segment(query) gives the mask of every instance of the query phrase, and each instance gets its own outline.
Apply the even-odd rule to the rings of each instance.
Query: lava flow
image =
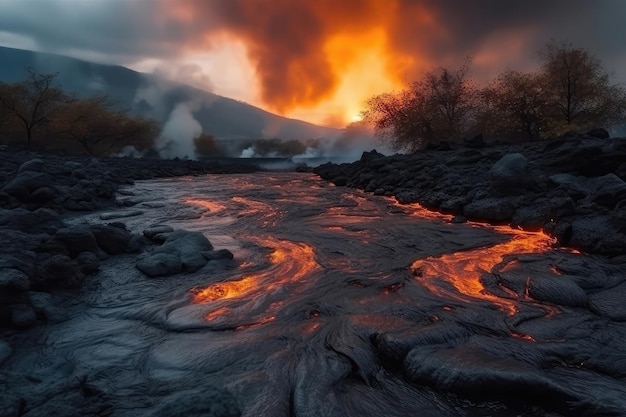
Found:
[[[276,225],[281,213],[276,208],[269,204],[249,198],[238,196],[234,196],[231,200],[246,207],[246,209],[239,212],[239,216],[252,216],[256,215],[260,216],[260,221],[263,227],[270,227]]]
[[[319,267],[315,259],[315,253],[312,246],[305,244],[271,238],[263,240],[262,245],[274,248],[273,252],[268,256],[270,265],[261,272],[244,276],[239,280],[215,283],[203,288],[196,288],[191,291],[195,303],[207,303],[219,300],[224,300],[243,297],[253,300],[259,301],[258,304],[263,304],[262,300],[268,300],[274,307],[280,303],[272,302],[272,295],[279,290],[299,281]],[[206,315],[205,319],[210,320],[221,315],[220,312],[224,312],[228,309],[221,307]]]
[[[186,198],[182,200],[184,203],[189,204],[207,209],[210,213],[214,214],[225,210],[227,208],[224,205],[207,199],[193,198]]]
[[[491,271],[494,266],[503,261],[505,255],[520,254],[543,253],[554,247],[555,239],[542,232],[532,232],[515,229],[505,226],[491,226],[492,230],[500,234],[511,236],[510,240],[496,245],[415,260],[410,267],[419,282],[432,292],[439,295],[458,298],[458,294],[451,293],[441,286],[437,285],[433,278],[436,277],[452,285],[461,295],[487,300],[497,305],[510,316],[518,311],[514,301],[501,298],[487,292],[480,280],[482,275]],[[414,203],[411,207],[415,209],[413,213],[421,217],[432,217],[433,213]],[[470,223],[476,227],[481,227],[480,223]]]

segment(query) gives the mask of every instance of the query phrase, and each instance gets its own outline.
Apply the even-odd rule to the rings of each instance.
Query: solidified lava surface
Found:
[[[124,188],[124,198],[144,213],[123,220],[131,231],[139,233],[150,226],[165,225],[204,233],[217,249],[232,250],[235,259],[230,268],[216,268],[211,262],[198,272],[154,279],[145,277],[134,266],[134,255],[123,255],[107,261],[71,304],[65,306],[69,319],[12,335],[11,344],[20,348],[1,368],[3,375],[31,375],[3,388],[4,395],[42,399],[30,404],[32,416],[52,401],[72,401],[63,387],[80,381],[93,396],[102,397],[107,415],[124,416],[157,415],[164,405],[184,395],[215,395],[216,387],[229,393],[244,416],[463,416],[626,415],[626,313],[624,309],[625,265],[557,247],[548,235],[472,223],[452,225],[450,218],[412,205],[400,205],[391,199],[330,185],[309,174],[261,173],[252,175],[208,176],[139,182]],[[71,219],[76,223],[103,223],[98,212]]]

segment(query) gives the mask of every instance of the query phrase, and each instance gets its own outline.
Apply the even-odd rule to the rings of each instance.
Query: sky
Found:
[[[144,72],[157,72],[167,77],[258,106],[279,114],[320,124],[341,127],[357,119],[368,97],[382,93],[397,90],[437,66],[456,68],[469,56],[473,57],[471,76],[480,84],[486,82],[505,69],[532,70],[536,68],[538,51],[550,40],[570,42],[589,51],[601,60],[607,70],[614,73],[613,82],[626,83],[626,1],[621,0],[284,0],[0,0],[0,45],[61,54],[102,63],[123,65]]]

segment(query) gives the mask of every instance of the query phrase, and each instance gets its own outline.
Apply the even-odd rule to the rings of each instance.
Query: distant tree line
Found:
[[[277,138],[261,138],[248,141],[240,145],[241,151],[247,148],[253,149],[255,156],[272,157],[283,157],[287,158],[303,154],[306,152],[307,148],[317,148],[320,144],[321,140],[312,138],[304,141],[294,139],[284,140]]]
[[[235,148],[230,150],[230,156],[236,156],[246,155],[244,151],[249,151],[251,157],[264,157],[287,158],[303,154],[310,148],[317,149],[320,145],[322,139],[308,139],[304,141],[293,139],[285,140],[278,138],[259,138],[242,141]],[[221,157],[228,156],[229,152],[221,147],[219,143],[212,134],[203,133],[194,140],[195,151],[197,157]]]
[[[458,70],[438,68],[429,72],[419,81],[398,92],[380,94],[369,99],[363,115],[364,122],[372,125],[378,136],[392,148],[411,152],[442,140],[459,140],[480,133],[492,138],[531,140],[554,137],[569,131],[578,131],[595,127],[615,125],[626,122],[626,91],[623,86],[611,84],[609,75],[599,60],[584,49],[575,47],[570,43],[553,41],[545,46],[539,56],[541,67],[535,72],[504,71],[484,88],[478,88],[468,75],[471,63],[470,57]]]
[[[27,75],[24,81],[15,83],[0,83],[0,142],[71,153],[86,153],[90,155],[109,155],[119,152],[125,147],[131,145],[139,151],[151,149],[160,132],[160,125],[153,120],[145,117],[131,114],[126,110],[117,108],[113,102],[104,95],[80,99],[71,96],[53,83],[58,74],[42,74],[27,68]]]

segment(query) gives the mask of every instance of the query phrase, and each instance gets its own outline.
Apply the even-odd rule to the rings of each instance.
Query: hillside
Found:
[[[319,126],[299,120],[289,119],[239,101],[194,88],[188,85],[162,79],[153,75],[137,72],[121,66],[103,65],[52,54],[0,47],[0,81],[9,82],[21,81],[25,76],[24,68],[31,67],[41,73],[59,73],[58,84],[67,91],[81,97],[103,92],[125,108],[151,117],[161,122],[166,122],[177,105],[185,103],[204,131],[210,133],[223,140],[231,140],[267,137],[276,137],[284,139],[335,138],[342,132],[338,129]]]

